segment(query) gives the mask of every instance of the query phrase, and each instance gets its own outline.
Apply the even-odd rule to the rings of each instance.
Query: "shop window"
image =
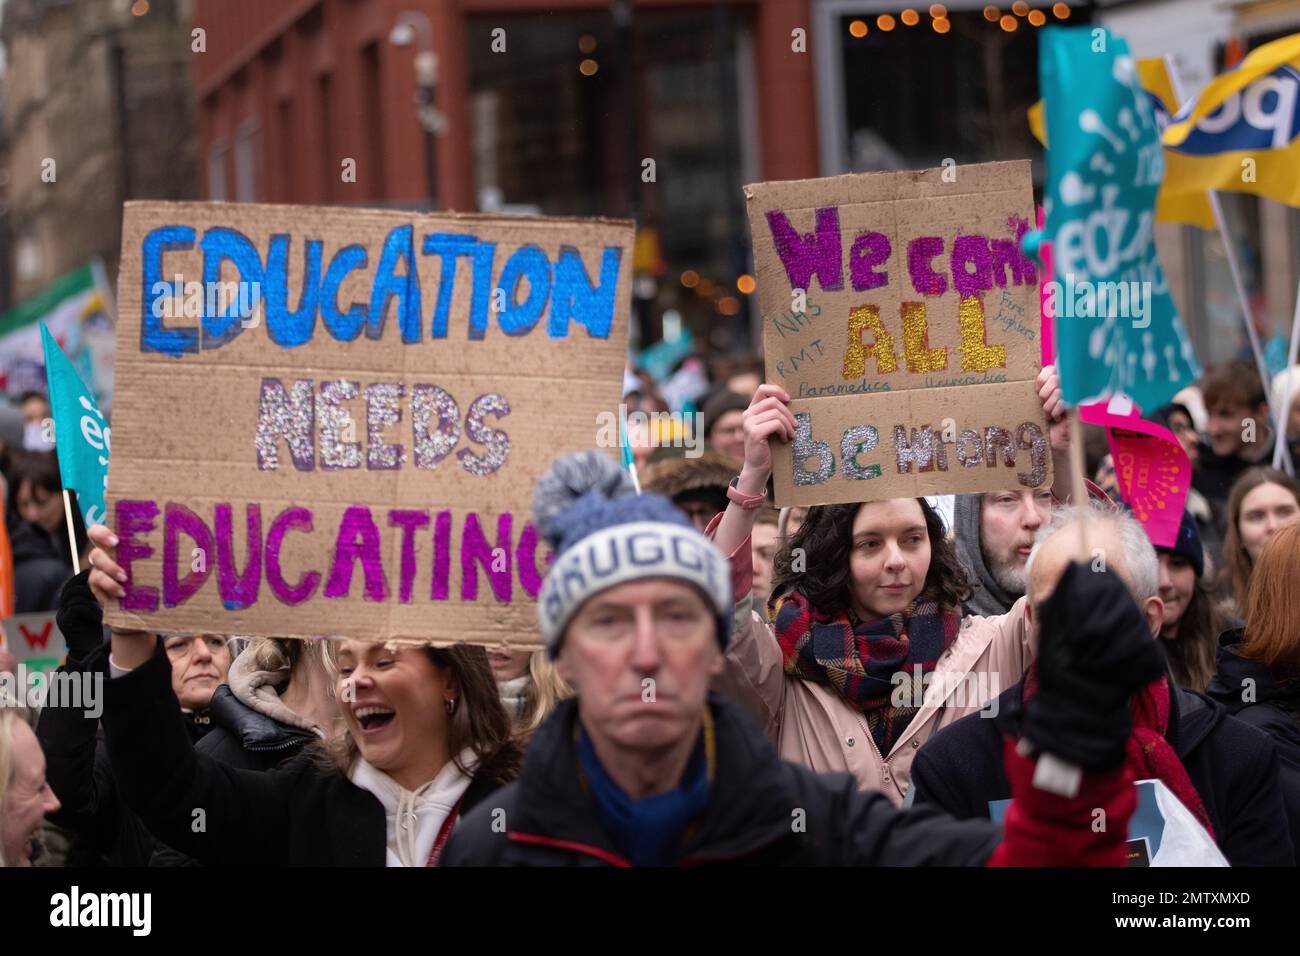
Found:
[[[548,215],[636,216],[639,231],[635,305],[646,344],[658,338],[663,310],[677,310],[687,327],[724,347],[749,336],[746,314],[731,312],[737,278],[743,272],[749,233],[741,193],[742,150],[750,149],[740,131],[737,53],[751,29],[748,13],[731,10],[718,24],[711,9],[646,10],[636,7],[629,30],[621,32],[608,12],[560,14],[547,18],[471,17],[468,36],[475,194],[498,209],[528,209]],[[505,29],[507,53],[493,53],[493,29]],[[709,280],[687,289],[678,279],[687,272]]]
[[[215,201],[226,201],[229,197],[227,185],[227,159],[230,149],[228,141],[223,137],[214,141],[209,148],[207,160],[207,177],[208,199]]]
[[[256,202],[258,198],[258,168],[260,144],[260,131],[256,120],[250,119],[241,123],[235,134],[234,148],[235,200],[241,202]]]

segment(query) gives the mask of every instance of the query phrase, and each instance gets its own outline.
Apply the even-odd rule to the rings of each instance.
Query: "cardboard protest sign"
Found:
[[[13,615],[0,621],[0,625],[3,629],[4,645],[28,671],[54,671],[67,654],[66,642],[57,625],[55,611]]]
[[[627,345],[633,224],[624,221],[523,218],[261,205],[128,203],[124,221],[116,396],[107,508],[118,538],[117,559],[131,578],[125,597],[106,614],[111,624],[168,631],[492,643],[538,646],[534,604],[549,555],[529,521],[534,485],[556,456],[596,445],[600,416],[617,408]]]
[[[787,389],[799,429],[796,440],[774,459],[776,498],[782,506],[877,500],[895,497],[1042,486],[1051,479],[1050,441],[1034,382],[1039,369],[1039,286],[1035,266],[1019,247],[1034,212],[1028,161],[909,172],[864,174],[746,186],[763,327],[767,381]]]

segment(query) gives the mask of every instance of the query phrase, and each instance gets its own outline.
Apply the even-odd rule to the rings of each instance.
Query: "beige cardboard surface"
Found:
[[[107,507],[130,564],[135,606],[107,609],[112,624],[169,631],[290,636],[337,635],[374,639],[538,643],[534,598],[548,551],[529,526],[534,485],[556,456],[597,445],[602,413],[617,409],[627,345],[633,224],[623,221],[414,214],[394,211],[231,204],[128,203],[119,287],[118,361]],[[258,308],[225,344],[172,355],[144,347],[174,342],[172,329],[198,329],[205,320],[193,314],[153,319],[157,255],[146,255],[161,238],[183,242],[191,229],[193,249],[169,248],[160,254],[162,281],[202,282],[206,247],[244,248],[223,229],[244,235],[266,269]],[[310,339],[288,346],[308,325],[267,314],[267,301],[299,310],[313,241],[320,243],[316,276],[344,275],[333,298],[339,336],[324,323],[325,294],[316,302]],[[400,295],[389,298],[375,327],[341,318],[356,307],[364,318],[381,314],[370,304],[387,243],[398,250],[393,285],[412,303],[418,285],[421,305],[404,313]],[[562,338],[548,334],[559,302],[577,301],[603,277],[615,288],[607,309],[595,303],[586,313],[604,336],[571,319]],[[509,261],[550,289],[508,280],[495,304],[510,308],[548,293],[541,310],[495,312],[492,299]],[[454,280],[443,284],[446,257],[423,250],[428,234],[444,247],[476,237],[481,256],[458,255]],[[311,434],[312,468],[299,467],[283,432]],[[298,397],[310,421],[261,400],[279,394],[272,379],[283,386],[287,410]],[[122,514],[135,513],[144,526],[128,540],[153,552],[131,554]],[[221,265],[222,281],[237,281],[240,272],[228,258]],[[436,441],[445,408],[447,438],[458,429],[455,445]],[[575,280],[574,256],[580,258],[588,284]],[[469,335],[474,314],[482,318],[482,338]],[[287,262],[287,280],[276,284],[277,262]],[[330,384],[356,382],[356,398]],[[489,408],[488,395],[499,395],[509,408]],[[432,334],[439,313],[446,315],[442,337]],[[164,579],[166,557],[176,572],[169,588]],[[174,528],[174,554],[167,555],[167,527]],[[250,560],[249,528],[261,543]],[[188,522],[186,508],[213,534]],[[177,579],[200,583],[190,595]]]
[[[844,426],[875,424],[881,449],[894,447],[894,425],[912,428],[1006,428],[1012,433],[1027,420],[1047,429],[1032,381],[1040,369],[1038,274],[1018,247],[1031,221],[1033,205],[1029,162],[1017,161],[908,172],[858,174],[803,181],[762,183],[746,187],[764,339],[766,381],[782,386],[812,421],[813,439],[839,447]],[[912,476],[885,469],[879,479],[853,479],[840,468],[824,480],[795,485],[794,449],[776,455],[776,500],[782,505],[881,499],[903,495],[988,490],[1012,486],[1005,468],[960,467]],[[1020,474],[1036,478],[1028,447],[1018,449]]]
[[[1021,383],[977,386],[983,393],[979,404],[965,399],[966,388],[912,390],[863,396],[794,400],[789,406],[802,426],[806,416],[808,437],[805,442],[802,430],[786,452],[774,455],[774,475],[781,506],[857,502],[950,493],[957,489],[970,492],[1042,486],[1052,474],[1050,444],[1038,396]],[[831,473],[826,475],[820,454],[827,453],[832,460]]]

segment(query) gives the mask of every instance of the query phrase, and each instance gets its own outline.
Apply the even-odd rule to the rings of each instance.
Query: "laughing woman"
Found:
[[[123,796],[159,839],[203,863],[214,865],[434,866],[458,817],[516,774],[520,757],[483,648],[399,646],[343,639],[332,648],[338,706],[346,732],[324,745],[313,745],[274,771],[260,772],[233,769],[194,751],[184,730],[165,652],[153,634],[113,629],[103,720],[110,754]],[[94,526],[90,584],[102,605],[123,595],[123,573],[108,551],[118,543],[108,528]]]
[[[906,798],[913,755],[935,731],[976,710],[1019,680],[1032,658],[1024,598],[998,617],[963,617],[961,607],[970,590],[938,515],[922,497],[811,507],[799,529],[778,552],[767,617],[750,607],[751,552],[749,538],[772,469],[771,439],[792,441],[797,426],[783,389],[763,384],[744,415],[745,461],[730,490],[731,504],[714,526],[716,545],[730,556],[737,618],[718,687],[750,710],[784,757],[820,772],[850,772],[863,789],[879,789],[898,804]],[[1054,371],[1049,366],[1037,381],[1045,412],[1052,424],[1054,456],[1063,458],[1064,412]],[[1058,486],[1069,472],[1058,465]]]

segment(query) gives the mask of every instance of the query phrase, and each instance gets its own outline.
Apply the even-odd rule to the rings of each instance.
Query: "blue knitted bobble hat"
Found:
[[[732,609],[729,565],[724,557],[668,499],[654,493],[637,494],[628,474],[607,454],[591,449],[557,459],[537,485],[534,496],[534,526],[557,554],[543,584],[538,603],[539,627],[551,658],[556,657],[566,624],[588,598],[615,585],[651,577],[668,577],[697,585],[716,614],[719,640],[725,649],[730,632]]]

